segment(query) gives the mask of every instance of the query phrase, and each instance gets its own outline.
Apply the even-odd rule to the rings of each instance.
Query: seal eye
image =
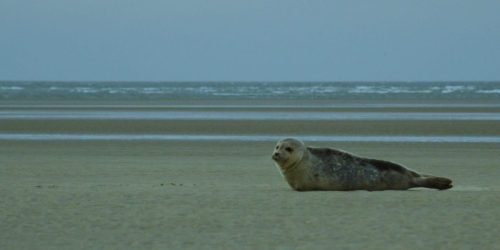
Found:
[[[286,147],[285,150],[290,153],[294,150],[290,147]]]

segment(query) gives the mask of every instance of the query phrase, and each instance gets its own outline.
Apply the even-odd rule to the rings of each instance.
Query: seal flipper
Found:
[[[382,171],[393,171],[398,172],[402,174],[408,174],[411,176],[413,187],[420,187],[431,188],[440,190],[444,190],[453,187],[451,179],[429,175],[423,174],[419,174],[413,171],[395,163],[381,160],[369,159],[368,162],[375,166],[378,169]]]
[[[452,182],[452,180],[447,178],[442,177],[438,177],[427,175],[423,175],[420,177],[418,177],[413,180],[413,182],[416,186],[417,187],[423,187],[436,189],[441,190],[449,189],[449,188],[453,187]]]

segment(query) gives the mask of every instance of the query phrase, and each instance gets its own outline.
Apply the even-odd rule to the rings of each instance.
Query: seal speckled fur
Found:
[[[419,187],[433,188],[441,190],[451,188],[451,180],[446,178],[420,174],[395,163],[387,161],[365,158],[354,155],[344,151],[330,148],[322,148],[306,147],[303,142],[296,139],[287,138],[278,142],[276,147],[273,153],[272,158],[275,162],[288,183],[295,190],[300,191],[323,190],[335,190],[339,191],[356,190],[405,190],[410,188]]]

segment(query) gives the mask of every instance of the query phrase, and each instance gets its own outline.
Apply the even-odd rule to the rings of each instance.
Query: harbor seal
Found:
[[[273,152],[272,157],[287,182],[294,190],[301,191],[326,190],[344,191],[355,190],[367,190],[371,191],[382,190],[405,190],[410,188],[421,187],[437,189],[442,190],[452,188],[451,180],[447,178],[421,174],[395,163],[387,161],[365,158],[354,155],[344,151],[331,148],[322,148],[308,147],[302,142],[296,139],[287,138],[278,142]]]

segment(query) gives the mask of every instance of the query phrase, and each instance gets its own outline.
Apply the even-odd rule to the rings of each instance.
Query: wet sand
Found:
[[[0,140],[0,147],[0,245],[0,249],[207,249],[423,249],[497,249],[500,244],[500,209],[500,161],[498,143],[435,143],[315,142],[315,146],[333,146],[364,156],[399,162],[419,172],[453,178],[455,187],[447,191],[416,189],[411,191],[295,192],[289,188],[269,158],[275,142],[248,142],[226,141],[199,142],[177,141],[16,141]],[[281,133],[286,136],[296,133],[377,134],[444,134],[499,135],[498,122],[466,121],[442,122],[375,121],[363,123],[344,121],[309,123],[301,121],[285,127],[286,122],[196,121],[104,121],[39,120],[35,121],[7,120],[0,125],[2,132],[38,132],[135,133],[263,133]]]

